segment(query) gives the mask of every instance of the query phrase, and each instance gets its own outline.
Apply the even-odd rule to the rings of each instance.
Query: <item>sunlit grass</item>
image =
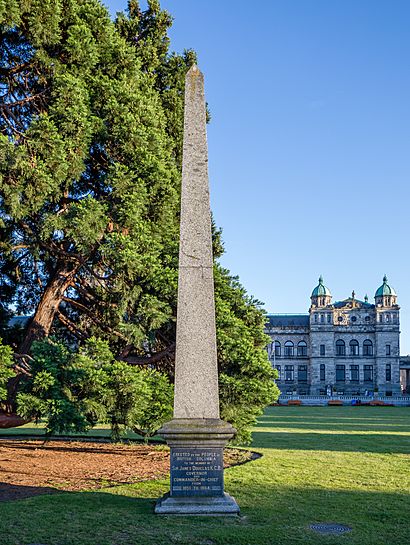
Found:
[[[35,543],[46,545],[184,545],[315,545],[407,545],[410,541],[410,524],[408,520],[410,505],[410,409],[377,407],[273,407],[268,409],[255,430],[252,449],[263,454],[262,458],[226,471],[226,490],[235,496],[241,507],[241,518],[189,517],[158,517],[153,514],[154,500],[168,490],[168,481],[155,481],[103,490],[99,492],[65,493],[0,504],[0,545],[27,545]],[[335,522],[351,526],[352,532],[337,537],[318,535],[308,528],[313,522]]]

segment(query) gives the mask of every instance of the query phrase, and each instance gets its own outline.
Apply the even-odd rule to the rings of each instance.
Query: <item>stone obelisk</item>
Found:
[[[238,514],[239,507],[233,498],[224,492],[223,473],[223,448],[236,431],[233,427],[220,419],[219,408],[212,246],[208,172],[208,156],[206,130],[206,112],[203,75],[194,64],[187,73],[185,83],[184,134],[181,203],[179,265],[174,415],[172,420],[163,426],[159,432],[166,440],[171,450],[171,491],[157,502],[155,510],[156,514]]]

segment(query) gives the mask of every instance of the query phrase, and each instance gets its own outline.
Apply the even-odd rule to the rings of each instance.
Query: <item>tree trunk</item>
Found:
[[[24,338],[19,348],[19,353],[24,355],[29,353],[33,342],[48,336],[56,313],[64,295],[71,283],[80,266],[67,263],[59,263],[55,272],[49,281],[34,315],[29,325]],[[7,387],[8,394],[6,404],[6,411],[12,413],[15,409],[15,403],[18,386],[24,375],[19,372],[16,376],[9,380]]]
[[[65,292],[72,282],[75,275],[78,270],[79,266],[77,265],[73,267],[66,263],[60,264],[54,274],[51,278],[45,290],[35,313],[27,329],[26,334],[19,348],[19,353],[24,354],[28,354],[34,341],[48,336],[56,313],[61,302]]]
[[[5,413],[0,412],[0,428],[12,428],[22,426],[31,421],[29,420],[23,419],[23,418],[15,414],[11,414]]]

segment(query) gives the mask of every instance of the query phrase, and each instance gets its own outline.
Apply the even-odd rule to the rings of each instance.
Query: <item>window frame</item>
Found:
[[[360,369],[358,364],[352,364],[349,369],[350,375],[350,382],[359,382],[360,380]],[[356,374],[357,378],[354,378],[354,374],[355,376]]]
[[[286,341],[284,344],[284,357],[294,357],[294,343],[291,341]]]
[[[346,345],[344,340],[342,339],[338,339],[335,344],[336,348],[336,357],[345,357],[346,355]]]
[[[356,357],[359,356],[359,343],[356,339],[352,339],[349,343],[350,352],[350,356]]]
[[[326,368],[325,364],[320,364],[319,373],[319,379],[321,382],[325,382],[326,378]]]
[[[346,382],[346,365],[342,364],[337,364],[335,368],[336,373],[335,374],[335,378],[336,382]],[[342,374],[343,378],[337,378],[340,377],[340,371]]]
[[[302,365],[298,365],[298,382],[301,383],[307,383],[308,381],[308,369],[306,364]],[[301,370],[302,372],[302,376],[305,376],[305,378],[301,378]]]
[[[294,365],[285,365],[285,374],[284,378],[285,382],[294,382]],[[288,378],[288,374],[289,372],[289,376],[292,378]]]
[[[363,376],[364,383],[365,382],[373,382],[373,376],[374,378],[373,369],[373,365],[364,365]],[[371,376],[370,377],[370,378],[367,377]],[[370,376],[369,374],[370,372]]]
[[[297,357],[307,357],[307,345],[306,341],[302,341],[299,341],[297,345]]]
[[[369,339],[365,339],[363,342],[363,348],[362,346],[363,352],[363,356],[369,357],[373,357],[374,353],[373,346],[373,342]]]

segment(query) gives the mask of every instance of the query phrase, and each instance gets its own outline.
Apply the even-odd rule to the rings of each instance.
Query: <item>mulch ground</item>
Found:
[[[164,445],[118,444],[75,441],[53,441],[10,439],[0,439],[0,501],[16,500],[42,494],[48,494],[63,490],[68,491],[94,490],[104,487],[125,484],[166,477],[169,473],[169,450]],[[225,449],[224,467],[245,462],[252,458],[252,453],[235,449]]]

